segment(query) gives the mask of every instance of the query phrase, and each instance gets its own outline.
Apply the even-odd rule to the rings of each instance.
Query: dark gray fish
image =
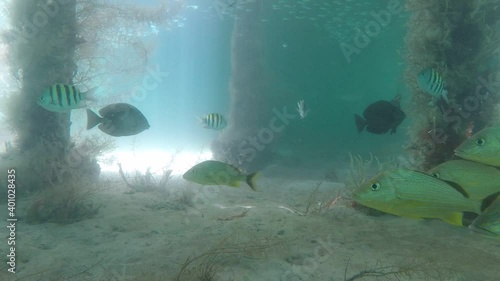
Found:
[[[112,136],[128,136],[135,135],[149,128],[150,126],[144,115],[136,108],[130,104],[122,103],[115,103],[107,106],[98,111],[102,118],[88,108],[87,111],[87,131],[99,124],[98,128],[105,133]]]
[[[397,128],[406,117],[405,113],[400,108],[401,95],[397,95],[392,101],[380,100],[371,104],[364,110],[363,114],[364,118],[356,114],[354,116],[358,132],[362,132],[366,127],[366,131],[375,134],[385,134],[390,130],[391,135],[395,133]]]

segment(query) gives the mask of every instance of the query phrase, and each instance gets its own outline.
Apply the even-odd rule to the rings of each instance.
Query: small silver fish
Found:
[[[303,119],[308,115],[309,110],[304,100],[301,100],[297,102],[297,110],[302,120]]]

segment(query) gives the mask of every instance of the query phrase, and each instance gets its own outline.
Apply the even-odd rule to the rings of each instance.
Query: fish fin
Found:
[[[71,108],[73,109],[77,109],[84,108],[88,107],[87,101],[81,101],[80,103],[73,107]]]
[[[481,213],[487,209],[497,198],[498,197],[500,197],[500,192],[498,192],[493,194],[492,194],[484,198],[481,202],[480,211]]]
[[[391,103],[392,104],[397,107],[400,107],[401,99],[402,101],[402,96],[399,92],[399,86],[398,88],[398,94],[390,101]]]
[[[197,119],[199,127],[200,126],[202,126],[206,128],[207,126],[206,121],[205,123],[204,117],[195,116],[196,120]]]
[[[440,180],[446,183],[454,189],[460,193],[466,198],[469,198],[470,196],[464,188],[457,183],[452,181],[441,179]]]
[[[98,86],[96,86],[83,93],[82,93],[84,97],[84,100],[91,101],[97,101],[96,92],[98,88]]]
[[[491,236],[496,236],[499,234],[496,234],[496,233],[486,229],[479,226],[477,226],[473,224],[472,224],[468,226],[469,229],[473,231],[484,235]]]
[[[101,123],[102,119],[103,119],[91,110],[89,109],[86,110],[87,114],[87,130],[89,130],[91,129],[100,123]]]
[[[246,183],[253,189],[251,190],[257,191],[256,185],[255,182],[258,175],[258,172],[254,173],[253,173],[246,176]]]
[[[448,94],[447,90],[443,90],[441,94],[442,98],[445,100],[446,104],[450,105],[448,104],[450,104],[448,96]]]
[[[460,212],[456,212],[449,215],[449,216],[441,219],[444,221],[450,223],[450,224],[459,226],[463,226],[462,220],[463,216],[464,215]]]
[[[464,213],[463,211],[462,223],[464,226],[468,226],[472,224],[480,215],[473,212],[471,212],[465,211]]]
[[[240,187],[240,182],[238,181],[233,181],[235,182],[230,182],[229,181],[228,186],[235,187]]]
[[[355,118],[356,125],[357,127],[358,133],[361,133],[364,129],[367,123],[365,119],[364,119],[360,116],[356,114],[354,114]]]

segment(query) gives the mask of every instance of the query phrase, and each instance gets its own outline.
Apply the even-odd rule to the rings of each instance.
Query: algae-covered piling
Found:
[[[270,79],[265,62],[265,53],[264,30],[258,19],[262,9],[262,4],[260,0],[247,4],[252,6],[252,12],[238,11],[235,20],[231,43],[232,73],[229,92],[231,96],[231,110],[229,116],[228,127],[224,130],[219,138],[212,143],[212,150],[217,158],[248,170],[254,170],[260,168],[269,161],[269,153],[263,153],[269,143],[263,143],[259,139],[259,134],[264,134],[261,129],[266,127],[273,115],[271,102],[273,93]],[[269,134],[265,132],[267,141]]]
[[[496,0],[448,0],[442,1],[410,0],[406,2],[406,7],[412,14],[408,24],[405,59],[407,66],[405,78],[412,91],[412,110],[411,114],[415,121],[410,130],[410,141],[408,148],[418,167],[425,169],[430,168],[453,157],[453,151],[461,142],[473,133],[494,122],[498,98],[499,66],[500,24],[499,9],[500,1]],[[416,78],[419,72],[428,67],[436,69],[443,77],[450,101],[449,105],[442,100],[435,100],[418,88]]]
[[[11,108],[10,119],[14,124],[18,137],[18,147],[22,150],[28,150],[38,145],[41,141],[60,142],[63,147],[69,144],[69,114],[59,114],[47,111],[36,104],[36,100],[42,89],[55,83],[71,83],[73,75],[76,71],[76,65],[73,59],[75,49],[77,44],[76,1],[36,1],[22,0],[12,2],[11,22],[13,27],[13,36],[10,41],[10,47],[11,69],[19,80],[21,86],[19,94],[15,97],[16,101]]]
[[[8,44],[11,70],[18,81],[19,92],[11,95],[8,101],[10,105],[7,114],[9,120],[16,133],[17,138],[16,145],[18,152],[16,156],[20,176],[24,179],[22,184],[24,190],[36,190],[66,179],[65,173],[62,169],[68,165],[70,146],[70,113],[56,113],[45,110],[36,103],[38,97],[45,88],[55,83],[62,83],[71,84],[77,69],[74,59],[74,53],[79,43],[76,13],[77,0],[41,1],[20,0],[11,2],[10,17],[12,28],[4,37]],[[85,165],[84,170],[92,170],[92,173],[98,172],[98,165],[91,159],[85,159]]]
[[[145,71],[149,50],[143,41],[141,35],[150,34],[152,27],[166,27],[175,17],[182,5],[180,1],[163,0],[158,7],[146,8],[131,6],[124,8],[123,3],[112,4],[105,1],[78,0],[16,0],[9,3],[9,16],[11,24],[8,31],[3,34],[2,40],[8,47],[10,68],[17,81],[18,91],[9,94],[5,101],[8,109],[3,113],[16,136],[16,141],[6,158],[11,159],[6,165],[18,169],[17,173],[23,180],[18,183],[22,190],[29,191],[38,190],[46,187],[73,182],[82,177],[89,181],[100,173],[100,168],[96,161],[97,156],[110,149],[109,140],[70,138],[71,128],[70,113],[57,113],[48,111],[37,104],[37,99],[46,88],[57,83],[73,85],[83,92],[99,86],[97,97],[103,94],[103,78],[110,74],[127,74]]]

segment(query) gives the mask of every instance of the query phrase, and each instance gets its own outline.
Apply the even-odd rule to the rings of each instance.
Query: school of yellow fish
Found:
[[[500,126],[486,128],[478,132],[465,141],[455,149],[455,155],[463,159],[450,160],[433,168],[426,173],[408,169],[400,169],[384,171],[371,180],[353,190],[353,199],[359,204],[388,213],[403,217],[419,219],[439,219],[454,225],[468,225],[470,229],[483,233],[500,237]],[[471,216],[475,218],[470,224],[464,220],[464,215]]]

